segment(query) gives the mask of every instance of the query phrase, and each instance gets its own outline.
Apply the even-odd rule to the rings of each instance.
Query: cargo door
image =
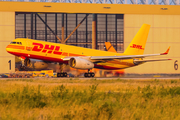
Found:
[[[31,51],[32,49],[32,44],[31,40],[26,40],[26,49],[27,51]]]

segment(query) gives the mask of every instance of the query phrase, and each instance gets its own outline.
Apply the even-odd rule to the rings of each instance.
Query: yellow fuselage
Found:
[[[23,38],[19,38],[14,40],[6,47],[6,49],[7,51],[12,54],[18,56],[29,58],[40,59],[40,60],[56,62],[68,64],[68,61],[63,61],[63,58],[67,57],[88,56],[120,56],[125,54],[116,53],[105,51],[98,50],[85,48],[81,47],[74,46],[56,43],[47,42],[43,41],[29,39]],[[114,59],[112,60],[104,60],[103,62],[99,62],[95,63],[94,67],[96,68],[113,70],[114,69],[122,69],[134,66],[136,65],[133,63],[133,59],[120,60],[118,59]]]

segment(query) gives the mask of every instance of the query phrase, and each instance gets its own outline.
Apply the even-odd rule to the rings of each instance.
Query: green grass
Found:
[[[0,80],[0,119],[5,120],[13,119],[14,120],[37,120],[55,120],[59,119],[66,120],[94,120],[98,119],[103,120],[153,120],[161,119],[168,120],[179,120],[180,118],[179,112],[180,106],[180,80],[160,80],[156,79],[148,80],[125,80],[121,79],[113,80],[98,80],[94,79],[88,80],[72,79],[68,80],[48,79],[43,80],[39,79],[17,79],[15,80],[9,79],[7,80]]]

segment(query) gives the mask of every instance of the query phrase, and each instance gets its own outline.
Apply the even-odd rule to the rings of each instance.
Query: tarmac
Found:
[[[47,78],[45,79],[50,79],[57,80],[55,79],[59,80],[60,79],[67,80],[71,79],[72,80],[117,80],[117,79],[121,80],[119,79],[124,80],[151,80],[153,79],[166,80],[164,79],[168,80],[175,79],[177,80],[178,79],[179,81],[180,77],[139,77],[141,78],[133,77],[107,77],[109,78],[105,77],[96,77],[92,78],[78,77],[67,77],[69,78],[64,77],[60,77],[58,78]],[[0,78],[0,79],[4,80],[13,79],[15,80],[20,79],[42,79],[45,77],[36,77],[34,78]]]

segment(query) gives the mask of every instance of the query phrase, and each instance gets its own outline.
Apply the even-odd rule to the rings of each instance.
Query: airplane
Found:
[[[16,56],[15,57],[15,65],[18,70],[23,71],[21,70],[25,71],[23,70],[28,71],[33,71],[37,70],[35,71],[42,70],[46,70],[51,69],[55,70],[57,66],[57,64],[55,64],[52,62],[45,61],[37,59],[30,59],[30,58],[27,60],[24,59],[20,57]],[[111,44],[110,42],[105,42],[105,47],[107,51],[112,52],[117,52]]]
[[[144,60],[145,57],[164,55],[167,55],[169,51],[170,47],[164,53],[152,54],[143,54],[144,52],[147,39],[150,27],[151,26],[147,24],[143,24],[142,26],[125,51],[124,53],[120,53],[104,51],[86,48],[68,45],[58,43],[54,43],[37,40],[30,39],[26,38],[18,38],[12,41],[6,48],[7,52],[16,56],[21,56],[19,57],[24,58],[25,61],[31,59],[29,58],[37,59],[45,61],[54,62],[58,62],[61,66],[66,65],[70,65],[72,68],[88,70],[88,72],[84,74],[84,77],[93,77],[96,75],[92,72],[89,71],[93,68],[94,68],[110,70],[114,70],[123,69],[139,65],[148,62],[159,61],[170,60],[172,59],[154,59]],[[61,72],[56,73],[58,77],[67,77],[67,73],[62,71],[64,70],[60,66]]]

